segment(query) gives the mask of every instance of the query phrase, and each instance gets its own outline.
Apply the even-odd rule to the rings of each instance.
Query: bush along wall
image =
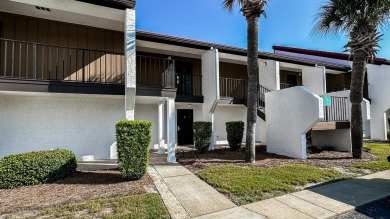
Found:
[[[7,189],[30,185],[35,185],[44,183],[48,183],[63,179],[73,175],[77,167],[77,158],[73,152],[66,150],[59,149],[55,150],[39,151],[7,156],[1,159],[0,160],[0,189]]]
[[[149,159],[149,151],[151,139],[151,131],[152,123],[147,121],[132,121],[125,120],[116,122],[116,136],[117,144],[118,160],[118,164],[121,174],[125,179],[132,180],[136,180],[141,178],[146,173]]]
[[[244,122],[240,121],[229,121],[231,122],[226,122],[226,126],[227,138],[229,145],[229,146],[232,151],[236,151],[240,149],[243,137],[244,129]]]
[[[203,153],[207,151],[209,148],[211,142],[212,128],[212,123],[210,122],[194,122],[193,124],[194,132],[194,136],[195,146],[199,153]]]
[[[390,130],[388,130],[387,133],[387,138],[389,142],[390,145]]]

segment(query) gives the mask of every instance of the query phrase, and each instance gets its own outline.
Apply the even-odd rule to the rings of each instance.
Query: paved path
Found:
[[[324,185],[310,189],[242,206],[237,206],[221,194],[201,180],[181,165],[177,164],[168,164],[165,162],[166,156],[160,156],[160,161],[158,161],[158,155],[151,155],[151,165],[149,172],[154,180],[159,182],[156,186],[173,218],[193,218],[202,219],[221,218],[225,219],[234,218],[286,218],[290,219],[319,218],[333,218],[352,211],[357,207],[390,196],[390,171],[381,172],[357,178]]]
[[[192,218],[216,212],[218,212],[236,207],[236,205],[209,185],[200,179],[184,167],[179,164],[168,164],[165,160],[167,155],[159,155],[155,153],[151,153],[150,158],[150,167],[148,168],[148,172],[152,177],[159,192],[172,218]]]

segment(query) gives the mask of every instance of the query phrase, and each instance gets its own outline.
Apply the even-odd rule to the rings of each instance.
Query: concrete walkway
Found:
[[[236,205],[223,195],[221,194],[212,187],[200,179],[184,167],[179,164],[170,164],[166,162],[166,155],[159,155],[156,153],[150,153],[150,166],[148,170],[149,175],[152,177],[159,192],[172,218],[192,218],[216,212],[219,212],[236,207]]]
[[[149,173],[153,178],[160,193],[170,213],[172,218],[193,218],[202,219],[221,218],[225,219],[234,218],[286,218],[290,219],[319,218],[332,218],[354,210],[355,208],[371,202],[377,200],[390,196],[390,171],[385,171],[349,180],[341,181],[266,200],[242,206],[237,206],[213,188],[201,180],[184,167],[178,164],[169,164],[165,162],[166,156],[160,156],[156,154],[151,154],[151,160],[149,169]]]

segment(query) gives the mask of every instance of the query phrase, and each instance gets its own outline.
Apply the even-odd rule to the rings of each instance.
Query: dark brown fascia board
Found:
[[[78,1],[92,4],[101,6],[106,7],[122,10],[124,10],[128,8],[134,8],[136,4],[136,0],[76,0]]]
[[[177,37],[160,34],[152,33],[138,30],[136,33],[136,39],[141,40],[178,46],[187,47],[196,49],[209,50],[211,47],[217,49],[221,52],[236,55],[247,56],[247,50],[245,49],[218,44],[200,41]],[[349,66],[339,65],[329,63],[319,62],[311,60],[298,58],[276,54],[272,53],[260,52],[259,53],[258,57],[262,59],[268,59],[307,66],[323,66],[330,69],[334,70],[343,71],[348,71],[351,69]]]

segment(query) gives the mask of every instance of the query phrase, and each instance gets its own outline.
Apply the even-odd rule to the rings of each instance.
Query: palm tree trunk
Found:
[[[368,56],[364,51],[357,51],[354,53],[351,85],[350,100],[352,105],[351,110],[351,129],[352,151],[353,157],[358,159],[362,159],[363,137],[363,128],[362,109],[361,104],[363,100],[363,95],[364,81],[366,70],[366,63]]]
[[[247,57],[248,85],[247,110],[247,119],[246,142],[246,150],[245,161],[249,163],[255,163],[255,134],[257,115],[257,110],[258,100],[257,96],[258,92],[257,90],[259,70],[258,61],[258,28],[259,16],[253,15],[247,17],[247,31],[248,53]]]

